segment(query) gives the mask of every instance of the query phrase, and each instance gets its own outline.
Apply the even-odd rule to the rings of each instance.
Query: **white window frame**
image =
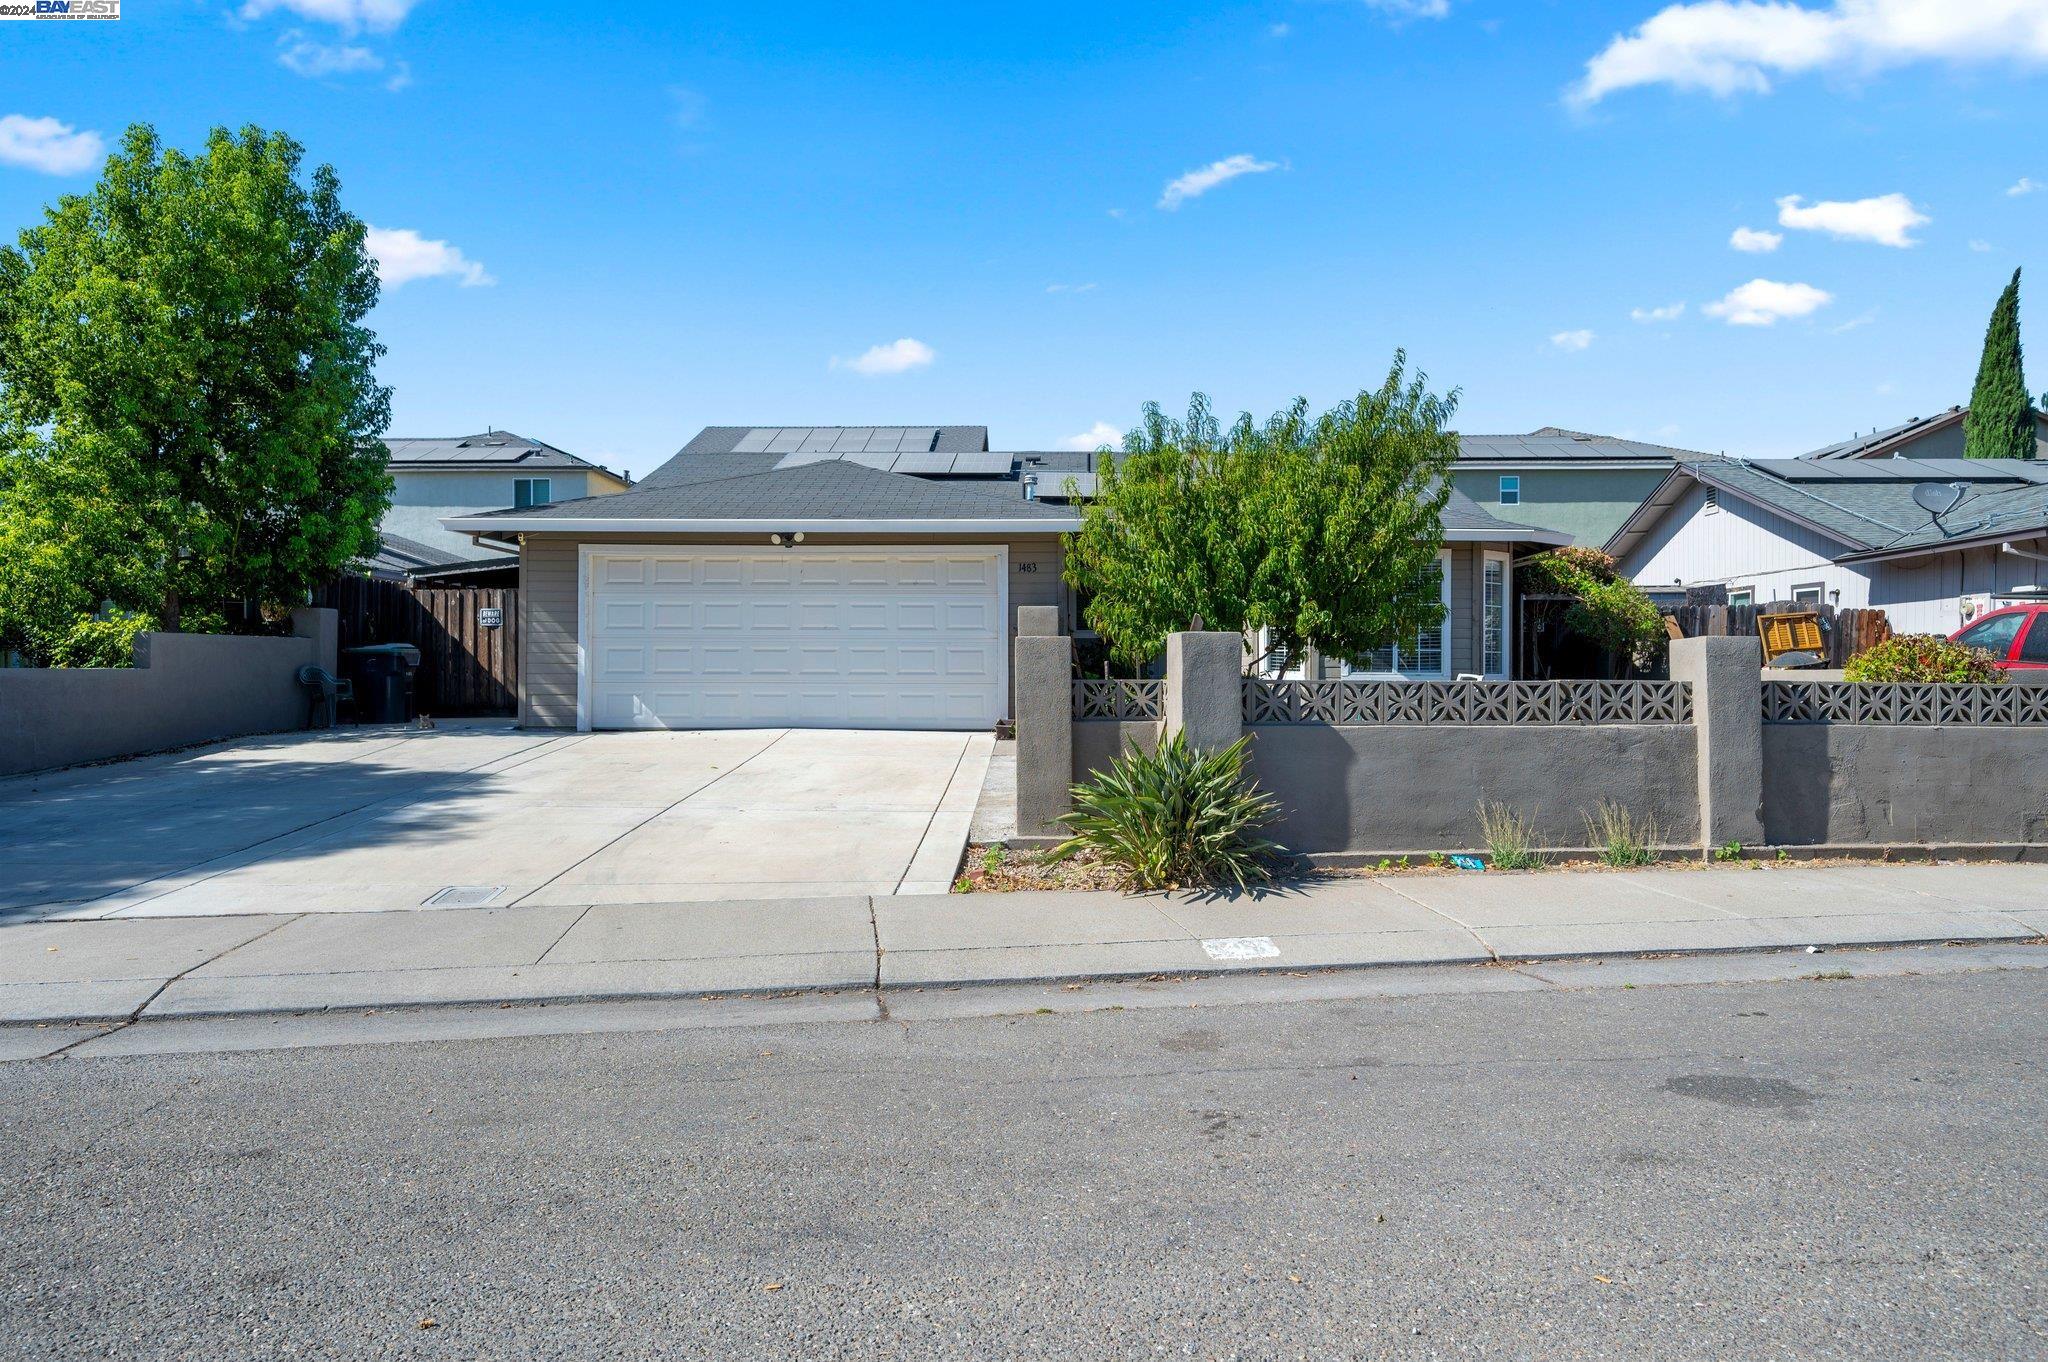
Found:
[[[1744,587],[1738,588],[1730,586],[1729,591],[1729,604],[1731,608],[1742,606],[1750,606],[1755,604],[1755,592],[1753,587]],[[1738,595],[1744,599],[1737,601]]]
[[[552,490],[550,477],[522,477],[514,479],[513,492],[514,509],[524,509],[551,504]],[[519,490],[522,484],[526,485],[528,500],[523,506],[519,501]],[[541,495],[535,496],[536,489],[540,489]]]
[[[1451,624],[1451,583],[1452,575],[1451,550],[1441,548],[1437,556],[1440,570],[1440,600],[1445,610],[1438,629],[1441,666],[1438,670],[1426,671],[1404,665],[1403,647],[1397,644],[1392,647],[1393,668],[1389,670],[1374,670],[1357,668],[1346,662],[1342,674],[1348,678],[1383,680],[1444,680],[1451,676],[1452,629]]]
[[[1488,680],[1506,680],[1512,675],[1515,637],[1514,602],[1512,579],[1512,554],[1503,551],[1486,550],[1481,553],[1479,572],[1476,652],[1481,673]],[[1488,667],[1486,652],[1486,579],[1488,568],[1495,565],[1501,568],[1501,647],[1497,667]]]
[[[1813,582],[1793,585],[1790,598],[1795,603],[1811,603],[1817,605],[1825,603],[1826,593],[1824,582]],[[1810,593],[1803,597],[1802,593]]]
[[[1504,474],[1499,477],[1497,495],[1499,504],[1503,506],[1517,506],[1521,504],[1521,487],[1519,474]]]

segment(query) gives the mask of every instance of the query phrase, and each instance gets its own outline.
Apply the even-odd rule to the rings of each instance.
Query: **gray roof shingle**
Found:
[[[1542,463],[1669,462],[1710,456],[1694,451],[1630,439],[1585,433],[1548,425],[1526,434],[1459,434],[1459,463]]]
[[[399,470],[433,467],[544,469],[563,468],[610,470],[548,444],[506,431],[488,431],[464,437],[391,437],[384,440],[388,453],[388,467]]]

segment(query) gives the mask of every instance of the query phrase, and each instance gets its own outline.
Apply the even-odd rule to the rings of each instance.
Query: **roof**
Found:
[[[987,427],[977,425],[906,425],[898,426],[707,426],[678,452],[685,454],[837,452],[975,452],[989,449]]]
[[[383,440],[388,452],[388,468],[413,471],[446,471],[452,469],[497,468],[542,471],[549,469],[592,469],[621,477],[610,470],[548,444],[509,432],[493,430],[463,437],[391,437]]]
[[[1587,464],[1646,463],[1667,465],[1679,460],[1712,457],[1696,451],[1618,437],[1592,434],[1547,425],[1525,435],[1505,434],[1460,434],[1458,462],[1468,464]]]
[[[378,550],[366,560],[373,572],[405,574],[423,568],[438,567],[461,562],[461,556],[402,536],[382,533]]]
[[[1907,556],[2009,537],[2029,538],[2048,531],[2048,462],[2025,460],[1910,459],[1897,457],[1874,460],[1817,461],[1811,458],[1767,460],[1709,459],[1681,463],[1608,543],[1608,550],[1618,555],[1631,550],[1695,482],[1723,491],[1807,526],[1842,546],[1841,558]],[[1913,499],[1915,487],[1950,483],[1962,487],[1961,499],[1937,520]]]
[[[1959,423],[1967,416],[1967,407],[1951,406],[1947,410],[1928,417],[1915,417],[1895,426],[1857,436],[1809,452],[1799,457],[1810,460],[1834,460],[1896,457],[1918,440]],[[2037,423],[2048,425],[2048,415],[2036,410],[2034,414]]]
[[[1552,546],[1565,546],[1573,542],[1570,534],[1505,520],[1490,513],[1469,497],[1453,488],[1440,516],[1447,542],[1489,541],[1531,543]]]
[[[931,478],[883,471],[843,460],[828,460],[781,469],[754,470],[719,477],[713,469],[692,466],[628,492],[523,509],[443,518],[451,529],[484,531],[519,529],[538,531],[593,528],[698,531],[727,528],[771,530],[846,529],[913,531],[920,527],[1059,532],[1077,527],[1078,516],[1070,507],[1025,499],[1021,480]],[[687,462],[708,465],[723,462],[722,456]]]

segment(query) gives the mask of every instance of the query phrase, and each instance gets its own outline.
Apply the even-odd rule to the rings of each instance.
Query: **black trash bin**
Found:
[[[415,716],[414,673],[421,663],[421,652],[413,644],[385,643],[344,649],[353,678],[357,721],[367,723],[401,723],[411,721]]]

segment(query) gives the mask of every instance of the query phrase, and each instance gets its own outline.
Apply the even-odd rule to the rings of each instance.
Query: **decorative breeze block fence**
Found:
[[[1895,683],[1790,682],[1771,681],[1762,685],[1762,717],[1768,723],[1829,723],[1899,725],[2048,725],[2048,686],[2010,685],[2003,686]]]
[[[1690,684],[1682,681],[1578,681],[1422,682],[1359,680],[1280,681],[1246,678],[1242,687],[1242,718],[1246,724],[1431,725],[1488,724],[1688,724],[1693,721]]]
[[[1142,720],[1160,720],[1164,711],[1164,680],[1082,679],[1073,682],[1071,712],[1074,719]]]

